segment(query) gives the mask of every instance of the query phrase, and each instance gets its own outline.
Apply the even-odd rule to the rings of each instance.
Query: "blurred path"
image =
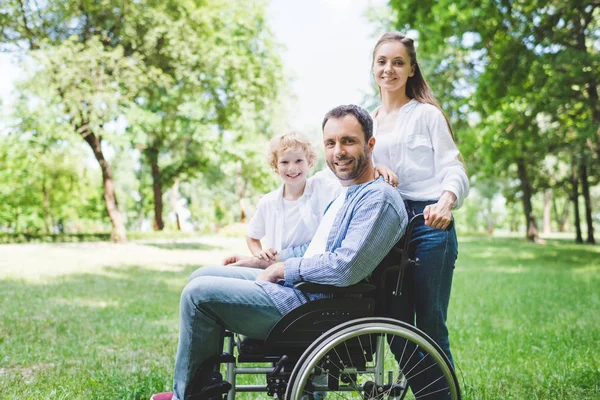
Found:
[[[18,244],[0,245],[0,279],[13,278],[17,279],[36,280],[40,278],[76,273],[99,272],[105,267],[134,266],[151,269],[179,269],[187,265],[221,264],[223,258],[234,253],[249,254],[243,238],[213,237],[204,237],[198,239],[172,240],[151,240],[132,242],[122,245],[103,242],[48,244]]]

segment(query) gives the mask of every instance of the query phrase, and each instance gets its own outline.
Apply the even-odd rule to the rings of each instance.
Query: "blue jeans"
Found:
[[[453,222],[446,231],[428,227],[421,218],[416,224],[412,232],[410,247],[410,253],[419,259],[421,265],[406,271],[402,287],[402,296],[394,297],[392,309],[393,317],[414,325],[433,339],[442,349],[454,366],[453,362],[446,323],[454,268],[458,253],[458,246]],[[426,205],[435,204],[435,201],[412,201],[408,200],[405,203],[409,218],[422,212]],[[415,393],[415,386],[419,386],[418,377],[410,383]],[[420,375],[425,383],[427,373]]]
[[[262,270],[250,268],[226,266],[207,266],[199,269],[192,274],[188,283],[182,292],[180,304],[180,336],[175,365],[174,380],[174,398],[182,400],[190,394],[192,380],[209,381],[210,376],[198,376],[199,367],[212,357],[220,353],[223,329],[225,329],[257,339],[265,339],[271,329],[282,316],[274,304],[262,288],[255,284],[255,279]]]

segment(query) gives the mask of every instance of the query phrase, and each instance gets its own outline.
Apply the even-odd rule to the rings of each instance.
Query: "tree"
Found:
[[[35,57],[37,70],[26,86],[34,98],[43,99],[55,112],[57,116],[70,124],[73,132],[77,134],[89,145],[100,167],[102,178],[104,198],[107,212],[112,224],[111,238],[114,242],[126,242],[126,235],[124,219],[118,203],[114,187],[113,172],[105,156],[102,144],[105,137],[111,133],[107,128],[111,122],[115,122],[141,86],[145,85],[144,74],[140,74],[140,64],[133,59],[124,57],[122,48],[106,49],[97,37],[91,38],[85,43],[80,43],[77,38],[71,37],[62,44],[36,50],[30,53]]]
[[[113,241],[126,240],[124,219],[118,204],[114,187],[113,172],[105,155],[106,144],[120,139],[111,128],[133,106],[156,117],[138,131],[135,142],[143,151],[145,160],[152,169],[157,226],[162,229],[162,186],[171,183],[184,172],[202,171],[211,155],[204,144],[215,136],[241,130],[245,127],[231,125],[243,113],[252,113],[258,129],[264,131],[265,122],[279,81],[279,59],[274,54],[275,47],[264,22],[265,2],[177,1],[156,2],[140,1],[95,2],[88,0],[43,2],[12,0],[0,9],[0,18],[3,28],[0,34],[0,42],[6,51],[21,47],[38,62],[35,68],[42,68],[32,77],[31,93],[41,98],[51,99],[55,110],[91,148],[102,172],[105,203],[113,228]],[[144,139],[138,142],[140,132],[144,133]],[[158,163],[167,160],[162,169]]]
[[[417,29],[419,33],[419,50],[422,64],[427,70],[435,88],[441,88],[443,103],[451,98],[454,103],[446,103],[454,117],[467,121],[474,114],[479,115],[483,129],[492,124],[505,129],[512,126],[509,140],[498,137],[496,149],[484,146],[479,151],[491,154],[481,158],[506,171],[507,164],[514,165],[522,187],[523,210],[528,223],[527,238],[535,241],[537,237],[530,201],[531,194],[544,187],[536,185],[538,167],[543,155],[559,151],[569,145],[571,153],[578,151],[582,143],[595,143],[595,153],[598,157],[599,112],[597,71],[600,64],[597,47],[593,44],[600,32],[599,3],[574,0],[563,2],[552,0],[538,0],[531,2],[510,2],[491,0],[475,3],[464,1],[407,1],[391,0],[391,6],[397,14],[398,29]],[[560,126],[551,137],[536,134],[542,127],[537,119],[542,115],[547,115]],[[516,152],[498,152],[505,140],[512,141]]]
[[[226,3],[218,2],[201,6],[189,2],[159,7],[146,17],[153,22],[137,30],[145,29],[142,36],[128,38],[145,60],[146,65],[152,65],[161,70],[161,76],[143,89],[136,97],[136,108],[128,114],[135,145],[140,147],[152,172],[154,200],[155,226],[157,230],[163,229],[162,210],[163,187],[172,185],[183,174],[192,176],[210,168],[209,164],[219,164],[218,150],[223,135],[233,135],[236,143],[254,139],[256,133],[269,134],[268,123],[282,79],[280,59],[264,19],[266,5],[262,2],[240,2]],[[203,24],[196,23],[201,11]]]
[[[7,135],[0,135],[0,164],[4,165],[0,173],[0,200],[3,205],[0,215],[0,224],[15,232],[34,231],[56,232],[60,221],[74,221],[81,222],[84,214],[93,219],[100,219],[104,215],[97,208],[99,197],[97,191],[88,189],[89,179],[86,172],[82,145],[73,139],[68,125],[53,118],[53,113],[47,108],[39,106],[33,107],[25,97],[16,102],[13,116],[15,120],[8,124]]]

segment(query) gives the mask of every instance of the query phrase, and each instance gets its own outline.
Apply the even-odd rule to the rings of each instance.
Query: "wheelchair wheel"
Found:
[[[461,399],[460,390],[453,368],[444,353],[434,341],[416,328],[400,321],[388,318],[371,317],[354,320],[340,325],[326,332],[305,351],[292,371],[286,391],[286,400],[310,400],[325,397],[335,399],[429,399]]]

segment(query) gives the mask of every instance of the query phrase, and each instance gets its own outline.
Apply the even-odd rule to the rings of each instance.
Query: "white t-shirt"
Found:
[[[284,201],[283,196],[283,185],[276,190],[265,195],[259,200],[256,211],[247,228],[247,235],[253,239],[263,240],[263,248],[273,248],[278,251],[285,248],[299,246],[310,242],[323,216],[324,210],[337,195],[342,187],[339,181],[331,171],[323,170],[308,179],[303,195],[295,201]]]
[[[316,231],[314,236],[311,241],[302,258],[307,258],[317,254],[323,254],[325,251],[328,238],[336,216],[337,214],[344,204],[348,187],[343,187],[335,200],[327,210]]]
[[[455,194],[457,198],[454,208],[459,208],[469,191],[469,182],[463,165],[459,159],[459,152],[452,138],[445,119],[441,111],[433,105],[422,103],[414,99],[399,109],[397,120],[392,132],[382,135],[377,134],[378,125],[375,117],[379,109],[373,111],[375,144],[373,155],[375,165],[383,165],[389,167],[398,175],[399,181],[398,189],[404,199],[415,200],[438,200],[443,191],[449,191]]]

